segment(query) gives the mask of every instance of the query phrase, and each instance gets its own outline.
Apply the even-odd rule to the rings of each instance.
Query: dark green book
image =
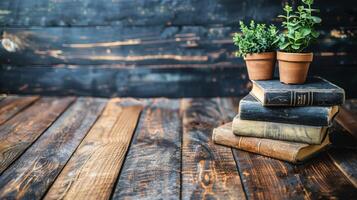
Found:
[[[322,78],[318,77],[312,77],[307,80],[305,84],[299,85],[289,85],[281,83],[278,79],[274,80],[264,81],[252,81],[253,87],[251,93],[253,95],[261,102],[263,106],[324,106],[343,105],[345,98],[345,93],[343,89],[328,81]]]
[[[262,106],[260,102],[255,98],[251,95],[248,95],[240,101],[239,109],[239,113],[240,119],[244,120],[263,121],[274,122],[279,123],[294,124],[316,126],[329,126],[332,122],[333,117],[335,116],[338,111],[338,106],[325,107],[319,106],[297,107],[266,107]]]

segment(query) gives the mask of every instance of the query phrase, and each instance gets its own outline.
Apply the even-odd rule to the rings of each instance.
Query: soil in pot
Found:
[[[307,76],[310,64],[312,62],[313,58],[313,53],[292,53],[278,52],[277,54],[277,58],[279,65],[279,70],[280,82],[287,84],[301,84],[305,83]]]
[[[275,65],[276,57],[276,53],[274,52],[268,52],[264,53],[261,53],[247,54],[244,58],[247,67],[249,79],[252,80],[269,80],[273,78],[273,74]]]

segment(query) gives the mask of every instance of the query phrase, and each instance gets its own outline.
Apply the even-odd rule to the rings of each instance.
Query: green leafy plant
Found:
[[[313,4],[313,0],[302,0],[303,4],[297,7],[297,11],[293,12],[293,8],[287,4],[284,6],[285,15],[281,15],[277,16],[284,19],[282,26],[285,30],[281,33],[278,40],[279,48],[281,51],[293,53],[297,53],[302,52],[314,41],[318,38],[319,34],[315,29],[315,26],[320,23],[321,23],[321,19],[318,17],[313,15],[314,12],[319,12],[319,10],[311,8],[312,4]]]
[[[269,52],[274,51],[277,47],[277,38],[278,32],[275,26],[271,25],[268,27],[264,24],[255,23],[253,19],[247,27],[241,20],[240,23],[240,27],[241,33],[235,33],[233,39],[234,45],[238,47],[238,51],[236,52],[236,56],[244,56],[248,54],[256,53]]]

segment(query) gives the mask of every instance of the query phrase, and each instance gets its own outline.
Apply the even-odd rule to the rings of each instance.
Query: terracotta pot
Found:
[[[273,74],[275,65],[276,57],[276,53],[274,52],[268,52],[264,53],[261,53],[247,54],[244,58],[247,68],[250,81],[251,80],[268,80],[273,78]]]
[[[303,84],[306,80],[310,64],[312,62],[313,58],[313,53],[292,53],[278,52],[277,54],[277,58],[279,65],[279,70],[280,82],[287,84]]]

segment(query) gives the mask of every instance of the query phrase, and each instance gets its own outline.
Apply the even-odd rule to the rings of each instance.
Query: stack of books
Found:
[[[252,81],[253,85],[252,91],[240,101],[238,114],[233,121],[214,129],[212,137],[215,143],[232,147],[251,152],[294,163],[302,162],[326,148],[330,144],[328,133],[334,117],[338,111],[338,106],[344,103],[345,97],[345,93],[343,89],[320,77],[312,77],[304,85],[286,85],[279,82],[279,80],[259,81]]]

